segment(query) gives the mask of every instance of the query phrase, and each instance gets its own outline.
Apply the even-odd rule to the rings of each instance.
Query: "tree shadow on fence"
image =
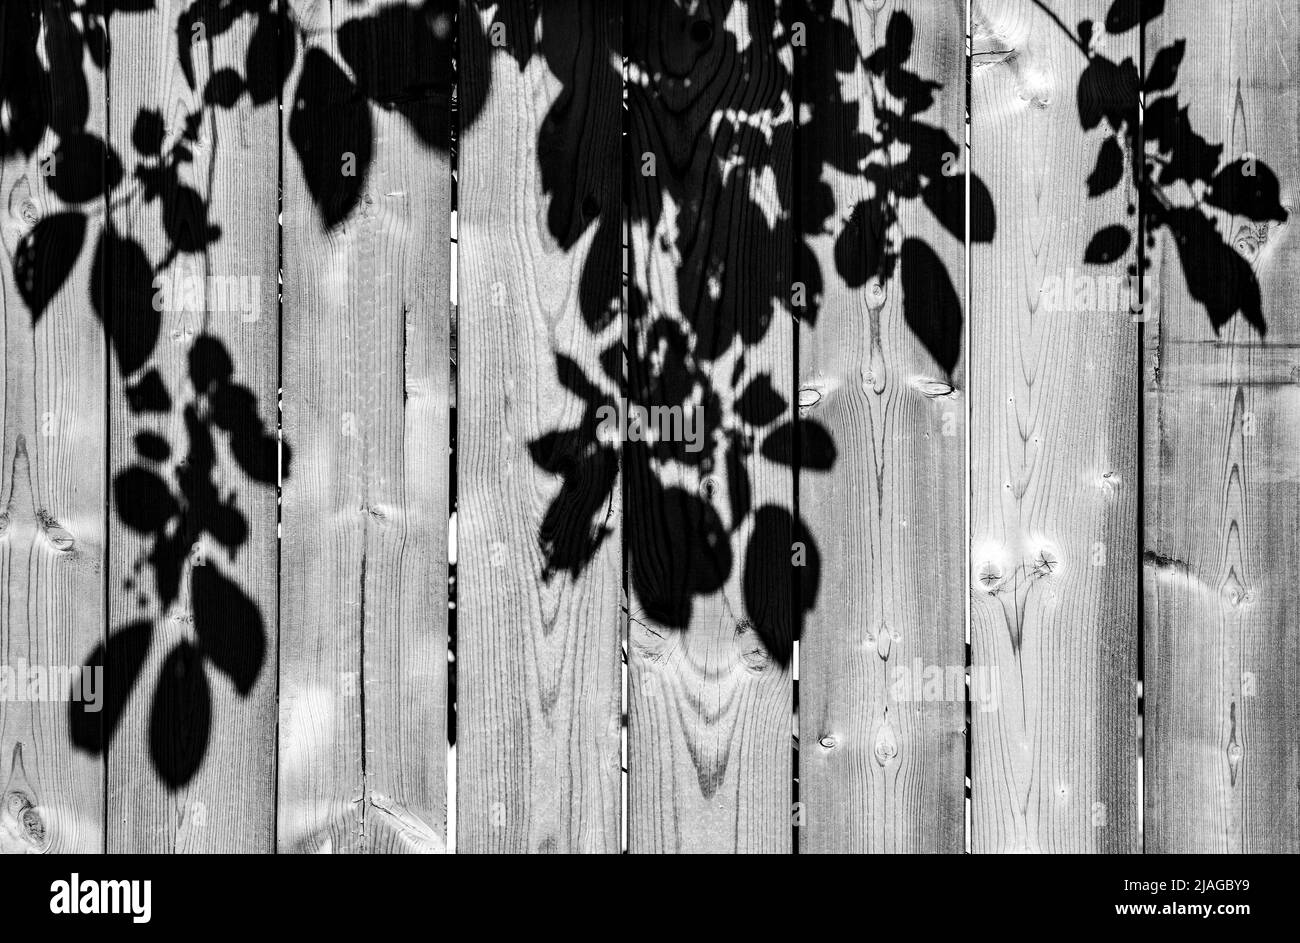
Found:
[[[260,606],[202,548],[216,544],[233,562],[249,539],[249,524],[234,493],[223,494],[218,485],[224,461],[232,461],[252,483],[271,488],[291,471],[291,448],[262,423],[256,394],[237,380],[237,370],[226,344],[208,330],[208,313],[188,352],[185,384],[170,390],[156,362],[163,317],[157,280],[178,258],[192,257],[211,275],[210,251],[224,236],[206,196],[183,180],[182,169],[194,163],[201,134],[211,140],[213,163],[221,158],[213,118],[218,109],[272,108],[294,96],[288,136],[324,228],[343,226],[364,191],[372,150],[371,107],[393,108],[403,115],[425,147],[448,147],[447,128],[429,126],[428,94],[450,95],[454,37],[451,3],[431,0],[419,8],[386,8],[345,23],[334,37],[313,32],[296,19],[293,6],[264,0],[195,0],[181,5],[174,23],[176,63],[192,93],[193,106],[178,123],[164,120],[171,100],[138,110],[126,141],[109,143],[91,131],[88,68],[108,72],[110,18],[164,14],[154,0],[40,2],[5,3],[0,19],[0,156],[33,158],[52,139],[50,188],[67,208],[44,217],[20,241],[12,261],[15,282],[36,323],[90,245],[92,305],[109,341],[131,415],[167,426],[167,417],[180,415],[186,440],[182,445],[149,430],[134,436],[135,461],[112,478],[112,507],[122,525],[145,538],[147,548],[122,589],[136,596],[140,617],[113,628],[85,664],[105,668],[106,701],[99,715],[70,700],[70,733],[76,747],[98,755],[108,751],[155,640],[158,622],[187,600],[194,634],[167,651],[155,685],[149,722],[149,753],[158,777],[171,790],[190,781],[204,762],[213,722],[209,671],[225,674],[240,696],[249,696],[266,663],[269,632]],[[123,208],[156,210],[166,241],[157,259],[118,224]],[[211,43],[242,22],[250,31],[242,69],[213,67]],[[340,159],[351,152],[356,173],[340,173]],[[295,88],[285,86],[299,59],[303,65]],[[335,38],[342,65],[324,48]]]
[[[1037,2],[1088,60],[1077,89],[1077,106],[1082,130],[1105,132],[1094,167],[1086,182],[1088,197],[1098,197],[1121,185],[1127,168],[1134,168],[1139,198],[1128,223],[1113,223],[1096,232],[1085,249],[1085,263],[1107,265],[1124,256],[1144,233],[1147,248],[1153,248],[1161,228],[1169,231],[1190,297],[1203,306],[1215,334],[1238,312],[1262,339],[1267,332],[1259,286],[1252,264],[1261,241],[1259,228],[1286,221],[1288,214],[1280,201],[1280,187],[1275,172],[1254,155],[1244,154],[1224,162],[1224,144],[1212,144],[1195,130],[1175,84],[1187,49],[1183,38],[1158,49],[1148,69],[1129,58],[1117,62],[1098,51],[1097,42],[1104,34],[1119,35],[1146,28],[1164,14],[1165,0],[1115,0],[1101,25],[1085,18],[1072,31],[1043,3]],[[1225,237],[1210,213],[1213,209],[1247,221]],[[1131,266],[1128,274],[1144,276],[1149,264],[1144,255],[1141,267]],[[1140,116],[1137,106],[1139,91],[1145,98]]]
[[[829,431],[797,414],[772,371],[752,363],[792,317],[813,324],[830,274],[821,270],[807,240],[833,232],[835,275],[851,288],[900,277],[906,324],[940,369],[951,375],[961,355],[961,300],[936,252],[900,226],[900,205],[918,199],[956,238],[965,239],[964,176],[947,172],[948,156],[964,153],[947,132],[923,120],[943,86],[909,69],[915,36],[906,13],[889,17],[883,45],[863,55],[850,25],[832,17],[830,0],[796,0],[776,23],[762,6],[714,0],[689,11],[667,0],[625,7],[628,131],[625,146],[628,201],[594,199],[572,145],[588,75],[625,58],[618,36],[598,45],[577,41],[592,25],[594,5],[474,1],[479,22],[461,24],[466,40],[525,64],[540,55],[563,84],[538,146],[551,235],[567,250],[596,227],[580,289],[582,316],[593,335],[604,332],[624,308],[594,273],[616,263],[625,208],[633,243],[624,335],[589,366],[554,351],[559,379],[586,407],[578,427],[548,432],[527,446],[535,464],[564,480],[538,531],[546,579],[583,572],[610,534],[605,513],[622,466],[627,544],[634,591],[650,619],[672,630],[689,626],[694,600],[725,587],[738,566],[746,612],[767,656],[783,666],[819,588],[817,544],[788,506],[753,501],[756,462],[801,473],[829,470],[838,457]],[[200,541],[211,540],[233,559],[248,540],[248,521],[216,479],[224,455],[259,485],[276,484],[278,444],[221,340],[204,330],[190,347],[186,389],[169,390],[154,362],[163,320],[154,303],[155,277],[180,256],[206,258],[223,233],[204,196],[181,179],[204,124],[217,109],[292,103],[288,136],[324,228],[344,226],[363,195],[373,151],[372,108],[396,109],[425,147],[448,147],[445,130],[430,125],[421,98],[450,91],[456,38],[448,0],[379,9],[323,38],[265,0],[199,0],[182,6],[175,25],[178,63],[199,105],[169,131],[160,107],[140,109],[130,130],[131,158],[89,130],[90,90],[82,63],[108,67],[107,17],[156,12],[154,0],[29,1],[0,9],[0,157],[33,157],[51,139],[57,172],[48,185],[67,208],[44,216],[20,241],[11,264],[20,294],[38,322],[85,250],[92,253],[93,308],[105,329],[134,416],[182,417],[184,445],[147,431],[135,436],[136,461],[111,483],[118,520],[150,542],[131,587],[140,594],[141,617],[113,629],[87,663],[106,667],[107,705],[99,717],[73,708],[69,723],[77,747],[105,753],[142,671],[160,619],[188,591],[195,636],[168,651],[154,690],[149,751],[161,781],[176,790],[201,766],[213,723],[208,670],[222,672],[245,697],[265,666],[268,635],[260,606],[216,567],[187,564]],[[1251,225],[1225,239],[1205,210],[1212,207],[1261,226],[1287,219],[1274,172],[1249,154],[1221,164],[1223,148],[1197,135],[1173,88],[1186,46],[1181,40],[1159,51],[1149,71],[1105,57],[1092,46],[1099,25],[1086,20],[1070,31],[1045,3],[1037,2],[1089,60],[1077,90],[1081,127],[1107,130],[1086,191],[1096,197],[1120,184],[1125,166],[1138,166],[1139,213],[1094,235],[1084,261],[1107,265],[1127,252],[1140,231],[1170,230],[1192,298],[1202,303],[1216,332],[1237,312],[1262,336],[1266,327],[1250,257]],[[788,179],[797,134],[847,142],[824,162],[869,184],[871,195],[851,207],[835,206],[818,161],[801,160],[792,195],[775,182]],[[253,24],[244,70],[200,68],[213,40],[247,17]],[[167,242],[156,260],[113,217],[127,204],[154,206]],[[682,436],[602,435],[602,422],[628,414],[680,416]],[[1118,35],[1163,13],[1162,0],[1117,0],[1101,28]],[[993,200],[972,177],[972,241],[993,238]],[[871,100],[846,100],[840,79],[861,68]],[[796,586],[787,555],[796,538],[807,545]],[[462,128],[477,119],[481,96],[458,104]],[[650,271],[673,273],[671,292],[651,288]],[[343,154],[352,154],[357,173],[337,172]],[[490,34],[497,23],[511,40],[499,48]],[[1135,105],[1139,88],[1148,98],[1141,123]],[[291,453],[285,444],[278,456],[287,477]],[[297,85],[283,85],[301,62]]]
[[[965,147],[925,118],[944,88],[913,70],[913,21],[903,12],[889,15],[882,44],[863,53],[852,24],[833,16],[832,0],[805,0],[784,5],[782,25],[766,20],[764,10],[719,0],[689,10],[664,0],[625,9],[628,124],[625,150],[631,254],[625,342],[606,348],[595,371],[556,351],[557,376],[586,406],[578,426],[548,433],[529,444],[534,463],[564,481],[539,530],[546,578],[583,572],[610,534],[603,521],[620,462],[624,475],[624,519],[631,587],[648,618],[671,630],[689,626],[694,599],[720,591],[740,566],[745,610],[768,655],[783,665],[819,588],[816,536],[783,505],[752,503],[754,457],[804,473],[828,470],[836,460],[836,445],[823,425],[797,416],[772,376],[746,363],[785,314],[815,326],[818,300],[829,282],[808,242],[833,233],[835,274],[850,290],[899,278],[904,320],[915,339],[949,380],[961,357],[961,297],[937,251],[901,225],[903,205],[918,200],[956,241],[991,242],[997,229],[994,199],[978,176],[961,174]],[[1129,147],[1129,167],[1144,138],[1148,155],[1138,180],[1146,232],[1169,226],[1192,296],[1203,304],[1216,331],[1237,311],[1263,335],[1258,284],[1240,248],[1251,240],[1248,228],[1225,241],[1199,205],[1176,206],[1167,191],[1180,180],[1204,203],[1257,222],[1285,220],[1274,173],[1251,157],[1220,166],[1221,150],[1196,135],[1172,90],[1184,43],[1161,50],[1147,76],[1130,60],[1116,64],[1089,47],[1094,24],[1083,22],[1070,37],[1090,60],[1077,89],[1081,127],[1088,131],[1104,122],[1112,129],[1085,187],[1095,197],[1121,183],[1125,164],[1119,144]],[[700,414],[707,447],[697,452],[647,431],[603,438],[601,417],[637,414],[650,427],[657,410]],[[1108,226],[1091,238],[1084,261],[1108,265],[1128,251],[1137,224]],[[1105,28],[1122,33],[1158,16],[1162,4],[1117,0]],[[868,184],[869,196],[850,207],[838,206],[823,176],[828,169]],[[800,157],[794,197],[764,186],[788,170],[794,138],[788,106],[798,109]],[[598,336],[610,322],[607,300],[583,295],[584,322]],[[673,272],[675,297],[649,287],[655,265]],[[860,69],[870,93],[859,100],[844,97],[845,79]],[[788,594],[791,541],[805,543],[806,558]],[[543,179],[570,172],[541,149]],[[1138,128],[1137,89],[1149,96],[1144,128]],[[739,76],[747,89],[716,92],[728,76]],[[782,50],[794,47],[797,81]],[[575,236],[553,228],[552,235],[571,246]],[[797,104],[781,97],[793,87],[800,90]],[[833,141],[823,151],[807,142]]]
[[[611,534],[603,522],[620,463],[624,473],[624,524],[633,592],[645,616],[659,627],[687,629],[696,599],[720,591],[738,568],[746,618],[768,658],[787,666],[803,615],[815,600],[821,575],[816,540],[786,502],[755,498],[758,475],[830,470],[838,457],[830,431],[812,419],[800,419],[785,394],[795,363],[764,363],[764,346],[789,353],[792,320],[816,321],[818,302],[832,274],[822,272],[807,240],[834,232],[836,277],[852,288],[902,275],[906,324],[943,373],[951,375],[960,355],[962,323],[960,298],[935,250],[901,229],[899,207],[920,199],[959,240],[965,237],[965,179],[948,168],[961,163],[962,149],[946,132],[922,118],[942,86],[911,71],[912,23],[904,13],[890,18],[884,45],[863,56],[850,25],[832,17],[829,1],[787,5],[784,24],[761,5],[707,3],[691,11],[666,0],[624,8],[628,113],[625,164],[630,251],[626,337],[603,350],[596,370],[555,352],[560,384],[586,404],[578,426],[547,433],[528,445],[535,464],[564,480],[538,532],[545,559],[543,578],[581,573]],[[802,111],[801,135],[837,136],[851,144],[830,157],[834,170],[869,182],[870,197],[851,207],[835,205],[820,162],[804,162],[802,180],[791,180],[796,113]],[[611,321],[608,299],[583,293],[583,320],[599,336]],[[992,201],[976,179],[976,239],[992,238]],[[845,100],[841,82],[858,69],[867,74],[871,101]],[[562,176],[561,155],[541,149],[542,179]],[[793,50],[805,75],[802,99],[794,101]],[[573,235],[551,232],[572,245]]]

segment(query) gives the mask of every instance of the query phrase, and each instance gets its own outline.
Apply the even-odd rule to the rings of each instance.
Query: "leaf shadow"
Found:
[[[1253,256],[1272,225],[1284,223],[1290,214],[1281,203],[1279,180],[1269,165],[1249,152],[1224,161],[1225,145],[1209,141],[1193,127],[1190,107],[1182,101],[1177,80],[1187,52],[1186,39],[1178,38],[1156,50],[1149,69],[1140,68],[1130,57],[1116,63],[1093,42],[1099,27],[1085,19],[1071,38],[1088,59],[1076,92],[1082,130],[1099,129],[1104,135],[1087,187],[1088,197],[1101,197],[1123,184],[1122,166],[1133,167],[1139,212],[1126,224],[1108,224],[1092,236],[1082,260],[1089,265],[1112,265],[1137,245],[1141,258],[1127,269],[1130,276],[1149,280],[1150,260],[1142,250],[1154,248],[1163,231],[1176,253],[1188,293],[1202,307],[1215,335],[1238,313],[1262,340],[1268,332]],[[1118,36],[1152,23],[1164,13],[1164,0],[1114,0],[1104,20],[1105,33]],[[1149,291],[1139,287],[1139,303],[1146,303]],[[1223,217],[1230,231],[1222,233],[1217,217]],[[1144,108],[1137,109],[1139,88],[1144,96]],[[1145,245],[1138,245],[1138,233],[1145,235]]]
[[[61,0],[20,0],[0,8],[0,157],[37,166],[56,206],[21,235],[10,265],[34,325],[56,315],[51,307],[80,261],[90,269],[90,306],[106,337],[132,427],[134,455],[117,460],[110,487],[113,514],[139,551],[117,595],[131,613],[87,657],[82,667],[104,673],[103,698],[96,703],[76,681],[69,697],[69,734],[75,748],[98,756],[108,753],[137,690],[152,683],[147,743],[155,775],[168,790],[190,783],[205,761],[213,723],[212,671],[227,677],[238,697],[251,697],[267,661],[268,633],[259,605],[229,573],[248,543],[250,529],[236,491],[225,485],[235,471],[254,487],[273,488],[291,469],[292,451],[263,420],[258,395],[240,382],[230,351],[211,325],[213,279],[187,276],[172,264],[185,259],[189,270],[213,275],[211,252],[224,236],[203,187],[190,183],[200,150],[211,163],[221,159],[213,119],[223,109],[274,107],[304,35],[290,11],[277,12],[270,0],[188,0],[164,12],[151,0],[108,0],[88,5]],[[174,15],[177,64],[191,91],[173,115],[174,101],[141,107],[121,137],[107,142],[91,124],[91,88],[102,89],[109,64],[109,17]],[[160,344],[168,312],[197,316],[203,322],[189,344],[184,378],[170,388]],[[251,36],[243,71],[212,65],[212,40],[251,19]],[[148,656],[164,637],[156,628],[179,613],[193,626],[192,638],[172,644],[155,662]],[[162,238],[148,248],[132,228],[152,212]],[[146,677],[149,664],[161,665],[157,678]]]
[[[790,475],[826,473],[839,459],[832,434],[816,420],[800,415],[782,393],[761,353],[793,319],[815,326],[821,295],[832,276],[853,289],[902,274],[904,321],[938,368],[950,376],[960,357],[962,318],[959,297],[937,252],[901,227],[900,203],[915,199],[958,241],[966,238],[966,177],[953,171],[963,152],[950,135],[923,118],[943,86],[911,71],[912,21],[903,13],[892,14],[883,45],[863,57],[848,24],[832,16],[830,2],[786,4],[781,23],[767,10],[716,0],[689,10],[666,0],[626,8],[618,37],[570,12],[541,23],[540,34],[559,41],[509,50],[521,67],[536,54],[564,84],[539,141],[539,171],[550,195],[549,232],[566,249],[593,227],[598,234],[583,277],[607,278],[620,225],[632,232],[623,336],[610,340],[613,305],[607,288],[582,292],[582,318],[601,352],[595,364],[577,364],[561,351],[554,352],[559,384],[585,405],[578,425],[546,432],[528,444],[537,468],[562,479],[538,533],[547,580],[560,571],[575,576],[591,564],[609,536],[605,520],[620,470],[627,570],[640,615],[672,631],[690,627],[697,601],[734,584],[740,596],[737,632],[753,630],[768,661],[787,667],[804,618],[820,590],[820,552],[805,520],[757,490],[764,466],[785,467]],[[598,72],[591,63],[623,58],[628,76],[623,159],[626,205],[590,195],[604,185],[574,168],[601,166],[583,154],[609,152],[609,143],[594,143],[584,108],[599,94],[568,75]],[[872,197],[842,208],[822,178],[822,162],[871,186]],[[990,240],[996,227],[992,196],[980,180],[972,178],[972,239]],[[792,169],[796,134],[839,139],[844,146]],[[859,68],[869,75],[874,101],[845,98],[841,77]],[[827,232],[834,233],[834,273],[822,271],[810,243]],[[671,295],[650,286],[652,264],[672,271]],[[807,31],[807,47],[792,61],[789,40],[796,22]],[[500,4],[494,22],[518,24],[523,5]],[[800,69],[800,128],[788,116]],[[719,93],[733,74],[747,76],[746,86]],[[729,24],[739,17],[747,24],[742,38]]]

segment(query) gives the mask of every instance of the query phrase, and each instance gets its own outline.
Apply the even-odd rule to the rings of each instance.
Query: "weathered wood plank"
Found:
[[[112,231],[103,244],[114,352],[109,411],[112,500],[109,578],[109,682],[127,700],[108,751],[108,850],[115,852],[262,852],[273,847],[276,677],[276,394],[278,379],[277,119],[274,94],[255,105],[243,86],[265,64],[247,51],[263,16],[229,17],[218,3],[169,4],[141,13],[116,13],[108,19],[111,143],[121,157],[127,181],[113,198]]]
[[[460,33],[463,142],[459,151],[458,641],[458,852],[615,852],[619,851],[621,502],[616,443],[597,441],[597,408],[616,395],[622,374],[619,247],[621,90],[619,5],[587,0],[581,3],[501,3],[490,12],[462,2]]]
[[[679,409],[684,424],[678,435],[624,444],[629,582],[629,851],[787,852],[791,848],[793,575],[794,339],[791,298],[793,104],[790,49],[772,5],[708,2],[687,8],[665,0],[625,8],[629,69],[628,191],[630,230],[628,363],[630,400],[641,407]]]
[[[840,3],[824,19],[799,8],[789,17],[807,26],[808,44],[795,50],[802,119],[799,134],[801,225],[808,249],[794,275],[813,295],[801,320],[799,367],[801,416],[826,428],[839,456],[827,471],[805,464],[798,477],[801,514],[820,553],[822,589],[811,600],[800,650],[800,799],[804,812],[800,849],[806,852],[960,852],[964,846],[965,744],[965,557],[966,391],[961,306],[965,280],[965,3],[900,2],[873,10]],[[903,75],[935,84],[902,85]]]
[[[1300,506],[1300,387],[1300,326],[1293,303],[1300,290],[1300,244],[1294,231],[1300,164],[1300,22],[1293,5],[1239,2],[1208,7],[1173,5],[1147,27],[1145,47],[1149,75],[1163,56],[1183,52],[1172,94],[1188,111],[1186,124],[1154,94],[1147,94],[1147,135],[1154,165],[1144,207],[1154,239],[1148,276],[1159,292],[1145,338],[1144,386],[1146,399],[1145,690],[1146,851],[1153,852],[1300,852],[1300,740],[1300,637],[1297,633]],[[1182,183],[1169,184],[1171,156],[1210,186],[1200,206],[1179,210],[1190,201]]]
[[[24,0],[0,7],[0,240],[3,244],[0,279],[3,352],[0,386],[3,445],[0,455],[0,678],[0,852],[99,852],[104,848],[103,763],[97,737],[102,712],[86,712],[96,702],[64,703],[71,690],[62,668],[78,668],[104,639],[105,342],[90,299],[98,280],[93,270],[93,241],[103,222],[103,163],[79,159],[68,150],[76,141],[105,140],[106,110],[104,76],[86,47],[84,27],[95,18],[74,19],[71,2]],[[103,697],[102,679],[86,693]],[[69,720],[80,735],[69,740]]]
[[[445,849],[445,744],[450,256],[449,82],[452,18],[444,8],[367,3],[342,9],[298,8],[306,40],[285,90],[284,196],[284,434],[294,456],[284,487],[281,574],[281,682],[278,846],[281,851],[439,852]]]
[[[1131,175],[1121,154],[1106,174],[1094,169],[1110,122],[1089,134],[1081,130],[1081,108],[1128,114],[1136,109],[1136,82],[1116,79],[1122,60],[1139,57],[1138,31],[1100,37],[1110,4],[1096,0],[1071,5],[1067,26],[1030,0],[977,0],[972,9],[971,171],[987,184],[997,213],[992,242],[971,245],[971,321],[972,837],[973,851],[1126,852],[1136,849],[1136,649],[1137,335],[1122,288],[1136,250],[1119,245],[1104,264],[1084,264],[1094,234],[1112,225],[1133,225]],[[1073,25],[1084,18],[1098,24],[1096,54],[1115,64],[1087,98],[1077,92],[1088,58]]]

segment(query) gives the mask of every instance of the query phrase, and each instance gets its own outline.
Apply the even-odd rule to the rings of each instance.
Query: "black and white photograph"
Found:
[[[0,0],[0,854],[14,923],[124,933],[233,918],[226,881],[243,872],[251,908],[292,892],[324,929],[347,916],[386,936],[431,903],[461,909],[455,864],[418,869],[393,855],[856,855],[863,871],[827,896],[882,912],[872,928],[890,928],[897,893],[967,930],[972,912],[1014,904],[1029,926],[1251,933],[1251,919],[1285,920],[1285,873],[1271,855],[1300,853],[1300,10],[1290,0]],[[375,866],[308,864],[314,854],[377,856]],[[715,907],[755,892],[709,881]]]

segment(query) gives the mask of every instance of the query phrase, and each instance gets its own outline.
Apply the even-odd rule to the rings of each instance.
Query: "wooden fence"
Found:
[[[497,0],[6,0],[0,10],[0,206],[4,334],[0,503],[0,850],[24,852],[1083,852],[1300,851],[1300,247],[1290,225],[1300,184],[1300,15],[1271,0],[754,0]]]

